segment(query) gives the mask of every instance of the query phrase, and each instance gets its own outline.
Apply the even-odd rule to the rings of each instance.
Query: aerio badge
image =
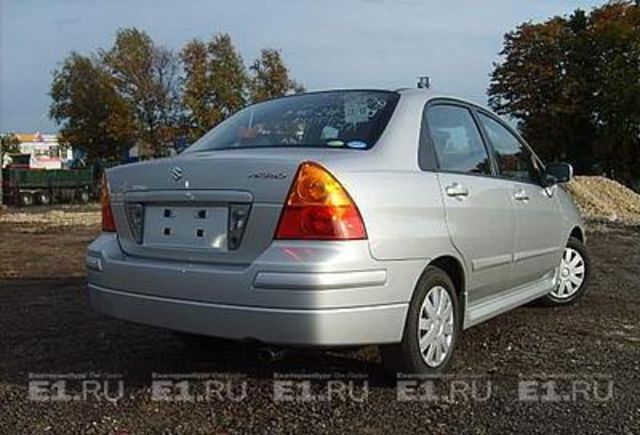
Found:
[[[286,172],[277,172],[261,171],[259,172],[255,172],[249,173],[247,177],[251,179],[272,179],[279,180],[284,179],[288,176]]]
[[[173,180],[177,182],[177,181],[181,180],[183,173],[182,169],[181,168],[176,166],[177,167],[172,168],[170,172],[171,176],[173,179]]]

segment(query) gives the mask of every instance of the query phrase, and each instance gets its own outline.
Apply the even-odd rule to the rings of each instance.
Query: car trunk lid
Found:
[[[281,209],[299,164],[304,160],[302,154],[243,150],[222,152],[194,153],[174,158],[118,167],[108,172],[114,218],[123,250],[130,255],[196,262],[248,264],[262,252],[272,240]]]

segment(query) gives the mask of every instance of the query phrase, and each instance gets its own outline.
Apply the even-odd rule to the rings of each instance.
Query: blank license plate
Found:
[[[198,248],[219,251],[227,251],[227,245],[228,207],[187,206],[163,206],[153,205],[145,207],[144,244],[148,246],[156,246],[182,248]]]

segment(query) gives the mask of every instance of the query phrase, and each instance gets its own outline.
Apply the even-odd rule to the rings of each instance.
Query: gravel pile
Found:
[[[599,176],[576,176],[567,186],[584,218],[591,221],[620,223],[626,225],[640,225],[640,196],[632,190],[613,180]]]

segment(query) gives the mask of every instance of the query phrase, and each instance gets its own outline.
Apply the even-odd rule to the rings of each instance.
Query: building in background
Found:
[[[49,134],[44,134],[37,132],[35,133],[16,133],[15,135],[19,142],[19,150],[21,154],[26,154],[30,155],[30,167],[44,169],[61,169],[67,165],[73,158],[73,153],[72,148],[59,143],[57,135]]]

